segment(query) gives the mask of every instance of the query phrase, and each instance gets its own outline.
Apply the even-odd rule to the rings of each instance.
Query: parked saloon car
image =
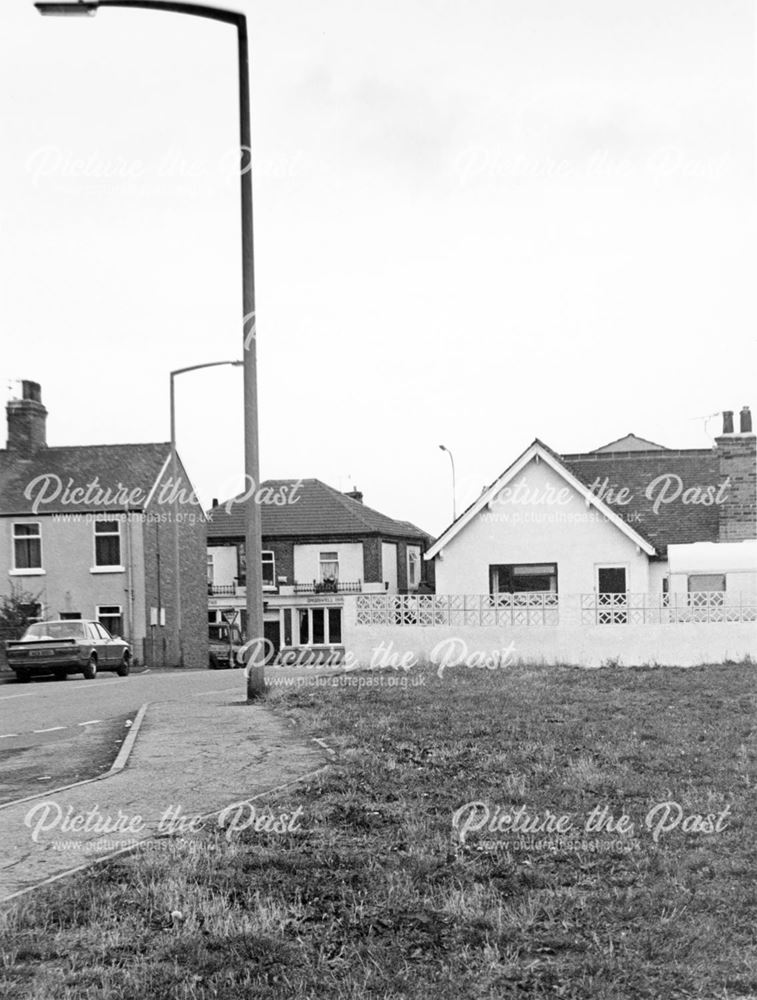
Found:
[[[29,626],[20,640],[8,640],[5,645],[8,664],[15,672],[19,681],[29,681],[32,675],[53,673],[58,680],[64,680],[69,673],[82,673],[86,679],[94,679],[99,670],[115,670],[120,677],[128,675],[131,663],[131,651],[124,639],[112,637],[108,631],[96,621],[78,620],[61,620],[35,623]]]

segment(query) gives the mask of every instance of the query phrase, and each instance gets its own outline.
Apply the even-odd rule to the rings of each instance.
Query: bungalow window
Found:
[[[338,552],[320,552],[320,576],[321,582],[330,582],[337,583],[339,574]]]
[[[490,565],[490,590],[491,594],[502,593],[545,592],[557,593],[557,564],[516,564]]]
[[[99,567],[110,566],[121,566],[120,532],[118,521],[99,521],[94,524],[95,536],[95,565]]]
[[[29,523],[17,523],[13,525],[14,553],[14,564],[16,570],[30,570],[42,568],[41,546],[41,527],[39,521]]]
[[[275,588],[275,556],[273,551],[265,550],[262,553],[262,583],[264,588]]]

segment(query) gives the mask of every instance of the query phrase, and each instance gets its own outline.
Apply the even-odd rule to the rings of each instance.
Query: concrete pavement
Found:
[[[171,697],[149,703],[126,767],[114,776],[0,808],[0,902],[42,883],[59,877],[165,832],[169,825],[166,815],[174,819],[173,833],[191,832],[190,822],[209,815],[233,803],[245,801],[291,783],[326,766],[329,757],[319,744],[296,733],[291,726],[263,705],[246,705],[243,676],[235,671],[235,684],[228,675],[217,675],[219,683],[188,698]],[[276,813],[275,800],[271,799],[272,811]]]

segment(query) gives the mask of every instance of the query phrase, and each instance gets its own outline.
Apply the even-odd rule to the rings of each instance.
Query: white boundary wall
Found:
[[[343,609],[342,642],[352,661],[366,667],[395,666],[402,656],[412,654],[414,663],[428,662],[439,663],[441,657],[487,655],[508,664],[523,663],[538,665],[563,664],[594,668],[616,661],[625,666],[650,665],[689,667],[707,663],[742,660],[747,657],[757,658],[757,622],[681,622],[661,624],[628,624],[529,626],[501,626],[357,624],[357,598],[346,596]]]

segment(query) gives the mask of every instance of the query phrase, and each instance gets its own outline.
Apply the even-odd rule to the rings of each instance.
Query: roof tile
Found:
[[[125,493],[147,499],[170,453],[170,443],[145,443],[135,444],[48,447],[41,448],[28,460],[12,450],[0,450],[0,514],[34,514],[35,499],[43,498],[37,505],[39,513],[56,513],[73,509],[94,511],[123,510],[126,504],[120,499]],[[96,503],[66,502],[66,491],[80,488],[86,490],[93,483],[92,496],[99,490],[103,496],[108,490],[112,499]],[[141,509],[145,503],[131,502],[131,509]]]
[[[428,534],[409,522],[395,520],[338,491],[317,479],[289,480],[265,480],[260,487],[273,502],[261,502],[262,533],[264,537],[317,536],[331,535],[362,536],[377,534],[393,537],[428,539]],[[208,538],[242,537],[245,533],[244,494],[214,506],[208,513]],[[294,503],[274,502],[277,497],[283,499],[293,497]]]

